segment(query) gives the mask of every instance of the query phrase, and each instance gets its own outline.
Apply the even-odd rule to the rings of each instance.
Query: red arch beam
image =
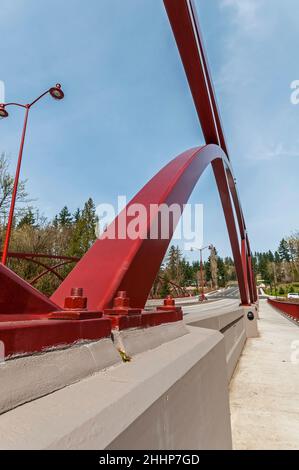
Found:
[[[194,0],[164,0],[164,3],[185,71],[199,119],[206,143],[209,144],[213,143],[220,146],[229,158],[226,142],[211,76],[206,53],[195,6]],[[234,178],[231,173],[227,175],[237,217],[241,239],[244,246],[242,252],[243,260],[243,264],[246,268],[248,277],[250,298],[251,302],[257,301],[257,294],[253,272],[250,247],[244,218]],[[220,163],[214,162],[213,168],[218,187],[223,177],[223,169]]]
[[[230,164],[224,152],[219,146],[213,145],[187,150],[173,160],[148,182],[108,228],[106,233],[98,240],[78,263],[52,296],[51,300],[62,307],[65,298],[72,287],[78,286],[83,287],[88,300],[89,308],[101,310],[110,306],[115,295],[118,290],[126,290],[131,300],[131,307],[143,307],[172,237],[175,226],[172,226],[167,239],[110,239],[106,236],[117,230],[124,216],[124,211],[130,212],[130,207],[136,204],[142,204],[150,215],[150,205],[155,204],[178,204],[182,207],[186,204],[193,189],[204,170],[211,163],[217,165],[217,183],[222,203],[232,247],[239,284],[242,303],[247,305],[249,301],[249,291],[247,282],[246,271],[242,260],[232,204],[225,169],[231,174]],[[158,212],[152,219],[148,217],[145,232],[149,234],[152,223],[158,223]],[[127,226],[136,216],[127,217]]]

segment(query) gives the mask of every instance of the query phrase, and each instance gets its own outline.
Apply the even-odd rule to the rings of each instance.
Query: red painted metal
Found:
[[[19,152],[17,166],[14,181],[13,191],[8,220],[5,239],[3,249],[2,262],[5,266],[6,263],[12,226],[14,213],[16,199],[18,187],[23,151],[25,139],[27,126],[29,110],[30,109],[29,104],[26,109],[22,134]]]
[[[164,323],[173,322],[181,320],[183,315],[181,307],[176,307],[174,299],[170,295],[165,299],[163,306],[156,307],[156,311],[143,311],[142,309],[130,308],[130,301],[125,291],[119,291],[114,299],[113,308],[104,310],[105,317],[109,318],[113,329],[124,330],[122,329],[156,326]]]
[[[220,145],[223,150],[229,159],[224,133],[213,85],[207,57],[196,11],[194,0],[164,0],[164,4],[168,15],[190,87],[204,136],[207,144],[212,143]],[[234,178],[231,171],[227,176],[232,197],[234,201],[234,205],[237,217],[241,239],[246,241],[247,245],[244,254],[243,271],[250,273],[246,289],[252,303],[257,300],[257,294],[252,273],[252,265],[250,257],[250,250],[244,218]],[[213,168],[218,187],[224,177],[223,172],[223,166],[221,162],[214,162]],[[236,248],[236,237],[232,230],[230,237],[235,263],[240,264],[240,260]],[[242,280],[238,276],[239,286],[244,293],[240,295],[244,304],[245,295],[244,288],[240,284]],[[220,193],[223,209],[225,205],[225,196],[221,190]],[[230,223],[231,215],[224,210],[225,215],[228,223]]]
[[[29,284],[33,285],[40,279],[48,273],[52,273],[62,281],[63,277],[58,273],[56,271],[57,268],[61,267],[70,263],[77,262],[80,258],[74,257],[55,255],[44,254],[38,253],[31,253],[21,252],[23,253],[9,251],[7,255],[8,258],[13,258],[20,259],[34,263],[45,268],[45,270],[39,274],[29,281]],[[38,260],[37,258],[58,260],[62,261],[52,266],[50,266]],[[0,252],[0,256],[2,256],[2,252]]]
[[[101,310],[112,307],[112,302],[118,290],[127,291],[130,298],[132,307],[143,308],[174,231],[170,230],[168,239],[112,239],[106,238],[117,229],[124,216],[124,210],[96,242],[61,284],[51,298],[58,305],[63,306],[64,299],[73,285],[81,285],[84,289],[89,300],[89,305],[92,310]],[[233,245],[233,251],[235,255],[235,264],[240,286],[241,299],[245,305],[249,302],[234,216],[229,190],[225,176],[224,165],[231,172],[230,163],[221,148],[215,145],[210,145],[185,152],[173,160],[167,165],[134,197],[125,210],[134,204],[143,204],[149,215],[151,204],[160,204],[165,203],[169,206],[175,202],[182,207],[187,201],[197,181],[207,166],[213,162],[221,163],[223,169],[223,177],[218,186],[224,206],[228,229]],[[151,219],[147,219],[146,235],[155,221],[159,226],[159,213],[158,208]],[[127,216],[128,225],[134,217]]]
[[[64,310],[60,311],[55,311],[49,315],[49,319],[59,319],[80,320],[84,319],[99,318],[103,316],[102,312],[96,311],[91,311],[87,309],[88,303],[88,299],[83,294],[83,288],[72,288],[70,296],[66,296],[64,303]]]
[[[121,225],[123,211],[105,233],[80,261],[49,300],[5,267],[0,265],[0,278],[2,282],[0,310],[0,339],[6,335],[10,350],[14,352],[36,351],[51,345],[59,344],[57,337],[61,332],[60,342],[69,343],[85,336],[80,329],[85,325],[90,327],[87,340],[94,334],[100,323],[106,321],[107,335],[111,324],[117,328],[148,326],[182,319],[182,310],[167,303],[155,312],[141,312],[166,251],[173,233],[171,229],[167,239],[108,239],[107,235]],[[257,296],[251,262],[249,242],[244,219],[231,166],[227,154],[227,149],[202,39],[193,1],[189,0],[164,0],[165,5],[179,50],[207,145],[203,147],[189,150],[178,156],[159,172],[135,197],[128,205],[128,207],[135,203],[143,204],[149,214],[150,205],[165,203],[169,206],[175,202],[183,208],[202,173],[208,165],[212,164],[229,234],[238,280],[242,304],[247,304],[256,300]],[[98,313],[105,309],[108,316],[94,320],[87,320],[75,322],[42,320],[63,309],[65,298],[74,285],[82,285],[88,299],[89,311]],[[159,223],[159,207],[151,219],[147,219],[145,235],[149,233],[152,224]],[[18,321],[18,325],[23,327],[23,331],[13,323],[10,329],[5,323],[8,318]],[[113,305],[113,299],[118,291],[127,291],[130,298],[131,307],[125,294],[120,294]],[[48,90],[30,105],[10,103],[27,109],[49,91]],[[240,246],[234,213],[235,209],[241,241]],[[40,319],[37,323],[33,321],[22,323],[21,318],[25,320]],[[127,217],[129,224],[133,217]],[[82,310],[72,310],[81,314]],[[15,333],[16,341],[12,340]]]
[[[157,307],[157,311],[171,311],[175,310],[178,314],[182,316],[183,315],[182,308],[178,306],[175,305],[175,299],[173,299],[171,295],[168,295],[166,299],[164,299],[163,305]]]
[[[61,310],[61,308],[25,281],[4,265],[0,263],[0,314],[7,315],[13,314],[14,315],[18,314],[19,315],[26,314],[30,315],[35,314],[43,314],[55,311],[56,310]]]
[[[176,158],[148,183],[129,204],[141,203],[149,210],[149,204],[178,203],[182,206],[186,202],[196,182],[208,164],[212,164],[228,230],[235,263],[242,304],[247,305],[256,300],[256,293],[253,288],[249,247],[245,224],[232,170],[226,155],[227,149],[207,61],[193,2],[189,0],[165,0],[164,2],[184,66],[195,104],[206,141],[209,145],[205,148],[188,151]],[[133,307],[143,307],[161,262],[168,246],[169,240],[107,240],[104,235],[87,253],[52,296],[54,301],[60,305],[69,286],[80,283],[87,291],[92,307],[101,309],[109,307],[117,290],[125,290],[129,292]],[[241,248],[239,241],[231,198],[234,204],[241,238]],[[119,215],[113,226],[117,228],[123,215]],[[147,231],[152,222],[148,220]],[[92,271],[87,268],[93,266]]]
[[[279,310],[283,313],[295,320],[299,322],[299,303],[295,303],[283,301],[280,300],[268,299],[268,301],[271,305]]]
[[[1,322],[1,314],[0,317],[0,340],[5,344],[5,357],[40,352],[55,347],[59,347],[71,344],[80,341],[94,341],[111,336],[111,324],[109,319],[103,318],[77,321],[65,320],[50,321],[46,319],[13,322],[11,321]]]
[[[1,109],[3,110],[1,118],[9,116],[5,108],[9,106],[14,106],[21,107],[25,109],[25,114],[20,146],[17,165],[14,181],[14,184],[10,208],[6,233],[3,249],[2,258],[2,262],[5,266],[7,260],[7,256],[9,247],[11,232],[13,222],[14,212],[16,200],[21,166],[25,139],[28,119],[29,112],[32,106],[36,104],[42,98],[49,93],[54,99],[59,100],[64,97],[64,93],[62,92],[60,84],[56,84],[56,86],[49,89],[43,93],[32,102],[28,104],[23,104],[11,102],[12,103],[1,104]]]
[[[57,100],[60,100],[64,98],[64,94],[61,88],[61,84],[57,83],[55,87],[50,88],[49,92],[52,97]]]
[[[183,313],[180,308],[170,309],[166,309],[162,306],[161,308],[157,308],[157,310],[152,312],[143,312],[141,319],[141,327],[148,327],[157,326],[162,324],[175,322],[183,320]]]
[[[173,289],[175,293],[174,297],[178,298],[185,297],[189,297],[190,295],[186,289],[186,287],[185,286],[181,286],[173,282],[174,281],[167,280],[167,284]],[[166,280],[162,277],[164,276],[158,276],[158,280],[163,283]],[[151,292],[149,295],[149,298],[155,298],[151,296]]]

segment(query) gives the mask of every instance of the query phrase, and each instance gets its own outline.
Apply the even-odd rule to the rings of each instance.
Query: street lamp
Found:
[[[59,100],[64,99],[64,94],[61,88],[61,84],[56,84],[55,86],[49,89],[42,94],[29,104],[25,104],[27,105],[11,102],[13,103],[0,104],[0,118],[3,119],[8,117],[9,115],[6,109],[9,106],[16,106],[21,107],[25,109],[25,115],[23,128],[19,152],[17,165],[14,182],[12,197],[9,214],[7,227],[3,250],[2,258],[2,262],[5,266],[6,263],[10,239],[13,219],[18,186],[23,152],[27,126],[29,111],[33,105],[39,101],[42,98],[49,93],[54,99]]]
[[[204,294],[204,288],[203,271],[203,267],[202,252],[206,249],[207,249],[211,250],[213,247],[213,245],[208,245],[201,248],[193,247],[191,247],[191,251],[199,251],[200,253],[200,277],[201,291],[200,300],[202,301],[207,300]]]

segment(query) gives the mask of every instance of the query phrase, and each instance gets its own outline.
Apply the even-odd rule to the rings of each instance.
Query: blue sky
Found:
[[[0,50],[1,60],[0,79],[5,82],[7,100],[29,101],[52,84],[62,82],[66,95],[64,102],[55,102],[47,98],[32,110],[21,176],[28,179],[28,190],[46,217],[51,217],[65,204],[73,211],[91,196],[97,204],[110,202],[115,203],[118,194],[132,196],[170,159],[188,148],[202,144],[203,139],[187,83],[164,8],[161,0],[70,0],[66,2],[41,0],[0,0],[1,37]],[[299,35],[299,2],[294,0],[197,0],[198,12],[203,32],[231,158],[236,177],[253,250],[275,249],[281,238],[299,229],[298,213],[299,135],[299,107],[290,104],[290,83],[299,77],[297,46]],[[212,171],[207,170],[194,191],[191,201],[203,203],[205,208],[204,238],[207,243],[213,243],[222,255],[230,254],[228,238]],[[11,117],[0,124],[0,150],[10,155],[14,169],[22,123],[22,110],[11,109]]]

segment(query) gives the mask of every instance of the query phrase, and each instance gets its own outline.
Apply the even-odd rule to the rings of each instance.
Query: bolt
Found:
[[[72,288],[71,291],[71,296],[82,297],[83,297],[83,288]]]
[[[76,310],[86,310],[87,308],[87,297],[83,297],[83,288],[72,288],[71,290],[71,294],[70,296],[65,298],[64,307],[65,309]]]
[[[164,306],[175,306],[175,300],[173,299],[171,295],[167,295],[166,299],[164,299]]]
[[[113,308],[116,309],[120,309],[129,308],[129,300],[130,300],[127,296],[127,292],[125,291],[118,291],[116,296],[114,299],[113,304]]]

